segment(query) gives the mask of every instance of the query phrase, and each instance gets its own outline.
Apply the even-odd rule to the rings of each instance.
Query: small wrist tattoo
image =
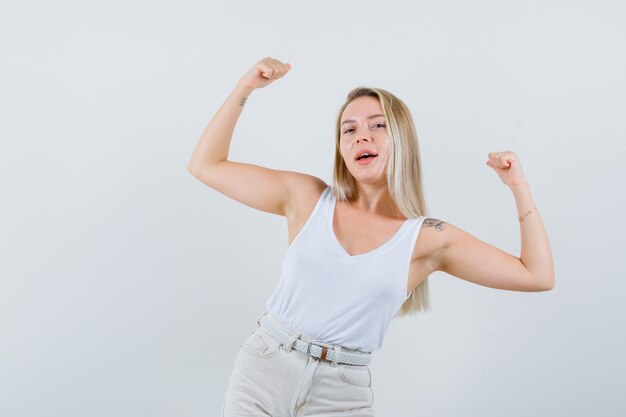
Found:
[[[242,108],[245,105],[247,98],[248,97],[243,97],[240,102],[239,104]]]

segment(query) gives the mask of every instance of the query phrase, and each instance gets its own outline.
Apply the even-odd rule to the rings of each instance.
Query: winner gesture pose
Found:
[[[260,60],[243,76],[202,133],[188,165],[189,172],[207,186],[247,206],[286,217],[289,239],[278,283],[240,349],[228,383],[221,416],[374,416],[370,364],[374,351],[380,348],[392,318],[429,309],[428,276],[438,270],[476,284],[509,291],[547,291],[554,287],[554,266],[548,237],[517,155],[513,151],[489,152],[487,163],[514,195],[521,236],[521,253],[519,258],[481,240],[452,224],[426,215],[418,140],[412,114],[402,100],[382,88],[360,87],[352,89],[338,111],[334,130],[335,152],[332,184],[305,173],[273,169],[227,160],[234,128],[250,94],[287,75],[292,66],[270,57]]]

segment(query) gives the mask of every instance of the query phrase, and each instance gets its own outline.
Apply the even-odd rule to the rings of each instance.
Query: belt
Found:
[[[273,323],[264,315],[259,318],[258,323],[262,329],[271,336],[283,343],[286,348],[292,348],[307,354],[310,356],[331,362],[335,365],[341,363],[351,365],[367,365],[371,360],[373,354],[359,354],[348,352],[341,352],[341,345],[335,345],[329,351],[328,347],[319,345],[312,342],[305,342],[298,337],[294,339],[294,335],[292,335],[278,327]]]

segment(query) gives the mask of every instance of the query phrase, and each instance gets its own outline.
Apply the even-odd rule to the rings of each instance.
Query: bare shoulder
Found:
[[[319,198],[328,185],[321,179],[315,176],[298,172],[291,172],[288,178],[289,199],[286,207],[285,216],[288,221],[297,221],[303,217],[308,217],[307,213],[312,211]]]
[[[441,254],[442,250],[447,244],[450,229],[455,227],[441,219],[430,217],[426,217],[422,224],[415,247],[413,255],[413,261],[418,260],[422,263],[429,265],[430,272],[440,270],[441,264]]]
[[[422,239],[423,255],[427,257],[434,271],[445,271],[444,261],[447,253],[451,247],[455,247],[464,244],[468,242],[477,241],[471,234],[459,227],[449,222],[437,218],[427,217],[423,223],[418,242]],[[423,239],[420,237],[424,235]]]

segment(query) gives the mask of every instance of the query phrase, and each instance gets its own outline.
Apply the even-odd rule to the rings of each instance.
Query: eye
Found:
[[[344,134],[349,132],[350,131],[354,129],[349,128],[351,129],[348,129],[343,132]]]
[[[382,123],[378,123],[373,126],[380,126],[385,127],[386,125]]]

